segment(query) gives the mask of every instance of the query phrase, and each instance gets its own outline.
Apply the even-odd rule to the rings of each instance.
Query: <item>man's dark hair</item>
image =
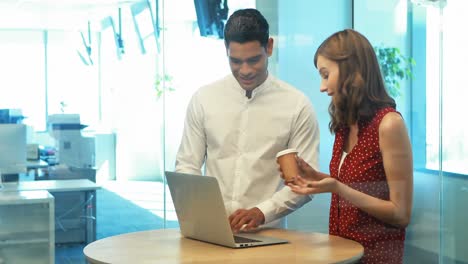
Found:
[[[226,23],[224,30],[224,39],[226,48],[228,48],[231,41],[242,43],[253,41],[259,41],[262,46],[266,48],[268,42],[269,36],[269,24],[265,18],[258,10],[249,8],[250,9],[241,9],[234,12],[229,18]]]

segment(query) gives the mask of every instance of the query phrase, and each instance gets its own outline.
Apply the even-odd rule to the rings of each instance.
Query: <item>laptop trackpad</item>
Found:
[[[261,242],[263,241],[248,238],[239,236],[234,236],[235,243],[242,243],[257,242]]]

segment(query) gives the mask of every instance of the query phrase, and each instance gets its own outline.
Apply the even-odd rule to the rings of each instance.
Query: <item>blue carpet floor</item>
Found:
[[[108,182],[101,185],[102,189],[98,190],[96,194],[96,237],[99,239],[120,234],[148,230],[178,227],[178,226],[168,191],[166,194],[168,198],[166,202],[167,206],[166,211],[166,223],[164,223],[164,189],[161,183],[157,182]],[[87,245],[83,244],[62,244],[56,245],[55,252],[55,264],[83,264],[87,263],[83,254],[83,248]]]

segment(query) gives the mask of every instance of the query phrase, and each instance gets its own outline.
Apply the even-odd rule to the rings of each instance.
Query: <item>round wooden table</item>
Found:
[[[162,263],[166,264],[195,263],[218,263],[222,264],[241,263],[289,263],[355,263],[362,257],[364,250],[361,244],[354,241],[327,234],[280,229],[261,230],[259,234],[287,239],[290,243],[248,248],[234,249],[181,237],[179,229],[161,229],[118,235],[98,240],[87,245],[83,251],[88,261],[93,264],[112,263]]]

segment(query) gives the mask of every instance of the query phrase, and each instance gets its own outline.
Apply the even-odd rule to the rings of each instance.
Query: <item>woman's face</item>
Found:
[[[326,92],[328,95],[333,97],[338,90],[339,68],[337,63],[324,57],[320,55],[317,58],[317,68],[321,78],[320,92]]]

